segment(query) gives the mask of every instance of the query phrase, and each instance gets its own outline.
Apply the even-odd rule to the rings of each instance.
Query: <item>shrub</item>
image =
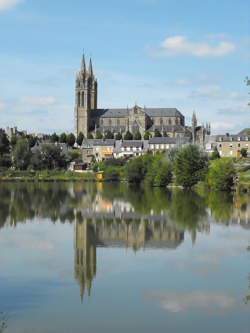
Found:
[[[114,133],[110,132],[112,131],[107,131],[105,134],[105,139],[114,139]]]
[[[197,145],[188,145],[181,149],[176,155],[174,166],[174,170],[177,184],[181,185],[186,188],[190,188],[205,178],[207,171],[207,156],[202,152],[200,150]]]
[[[87,139],[93,139],[94,138],[92,134],[93,133],[88,132],[87,137]]]
[[[162,137],[162,135],[158,129],[155,129],[154,134],[155,137]]]
[[[215,149],[212,153],[209,158],[210,160],[214,160],[220,158],[220,155],[216,147]]]
[[[131,183],[140,183],[143,178],[143,161],[141,157],[139,157],[128,161],[126,165],[125,166],[125,176],[127,180]]]
[[[223,159],[219,159],[212,161],[209,167],[209,170],[207,178],[207,182],[210,187],[215,190],[228,191],[230,191],[233,185],[234,181],[235,171],[234,164],[232,160],[233,159],[224,158]]]
[[[248,157],[247,156],[247,149],[246,148],[242,148],[241,151],[241,156],[244,158]]]
[[[95,138],[98,139],[102,139],[103,137],[102,133],[99,131],[97,131],[96,134]]]
[[[127,131],[124,136],[124,140],[132,140],[133,139],[133,135],[128,131]]]

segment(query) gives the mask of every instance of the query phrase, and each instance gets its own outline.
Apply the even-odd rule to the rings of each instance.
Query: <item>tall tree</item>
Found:
[[[0,154],[3,154],[9,152],[9,141],[5,132],[3,129],[0,129]]]
[[[84,138],[84,136],[82,132],[80,132],[77,137],[77,143],[80,147],[81,146]]]
[[[53,133],[50,138],[50,141],[53,143],[55,143],[59,141],[59,138],[57,134],[55,133]]]
[[[24,170],[28,167],[30,161],[31,155],[30,148],[27,139],[24,139],[22,138],[18,140],[14,150],[13,153],[13,160],[15,167],[19,169]]]
[[[141,133],[139,131],[136,131],[135,135],[134,133],[134,140],[141,140]]]
[[[60,143],[67,143],[67,137],[66,133],[63,132],[60,136],[59,141],[60,139]]]
[[[71,147],[73,147],[75,143],[76,140],[74,135],[75,134],[71,133],[67,136],[67,144]]]

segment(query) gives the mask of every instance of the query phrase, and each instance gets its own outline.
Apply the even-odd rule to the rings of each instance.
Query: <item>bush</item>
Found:
[[[202,152],[200,150],[197,145],[188,145],[181,149],[176,155],[174,166],[174,170],[177,184],[181,185],[186,188],[190,188],[196,184],[201,180],[204,180],[207,172],[207,162],[208,160],[206,155]]]
[[[134,140],[141,140],[141,135],[139,131],[137,131],[134,135]]]
[[[162,135],[158,129],[155,129],[154,134],[155,137],[162,137]]]
[[[209,158],[210,160],[214,160],[220,158],[220,155],[217,149],[217,147],[212,153]]]
[[[234,181],[235,171],[234,164],[232,160],[233,159],[224,158],[223,159],[219,159],[212,161],[209,167],[209,170],[207,178],[207,182],[210,187],[215,190],[228,191],[230,191],[233,185]]]
[[[132,140],[133,139],[133,135],[128,131],[127,131],[124,136],[124,140]]]
[[[248,157],[247,156],[247,149],[246,148],[242,148],[241,151],[241,156],[244,158]]]
[[[91,134],[93,133],[88,132],[87,137],[87,139],[94,139],[93,135]]]
[[[107,131],[105,134],[105,139],[114,139],[114,133],[110,132],[112,131]]]
[[[103,136],[100,131],[97,131],[96,134],[95,138],[98,139],[102,139],[103,137]]]

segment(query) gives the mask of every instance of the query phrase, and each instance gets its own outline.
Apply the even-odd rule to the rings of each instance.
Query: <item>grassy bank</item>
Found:
[[[0,181],[17,181],[15,180],[22,181],[80,181],[78,180],[87,181],[96,181],[96,173],[79,173],[63,170],[50,170],[34,171],[24,170],[26,171],[12,170],[2,170],[0,173]]]

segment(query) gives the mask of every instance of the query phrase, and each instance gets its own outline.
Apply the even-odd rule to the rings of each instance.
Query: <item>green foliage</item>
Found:
[[[75,143],[76,140],[74,135],[75,134],[71,133],[67,135],[67,142],[68,146],[73,147]]]
[[[13,148],[16,144],[17,142],[17,139],[15,135],[14,134],[11,138],[10,143]]]
[[[9,141],[5,132],[3,129],[0,129],[0,154],[8,153],[9,151]]]
[[[118,132],[115,137],[116,140],[121,140],[122,138],[122,136],[120,132]]]
[[[59,138],[57,134],[55,133],[53,133],[50,138],[50,142],[53,143],[59,142]]]
[[[241,151],[241,156],[245,158],[247,157],[247,149],[246,148],[242,148]]]
[[[87,137],[87,139],[94,139],[94,138],[91,132],[88,132]]]
[[[112,131],[107,131],[105,134],[105,139],[114,139],[114,133],[110,132]]]
[[[154,133],[154,137],[162,137],[162,135],[158,129],[155,129]]]
[[[82,132],[80,132],[77,137],[77,141],[76,139],[78,145],[81,146],[84,138],[84,136]]]
[[[152,186],[166,186],[171,182],[172,176],[172,172],[171,163],[167,160],[165,155],[163,154],[157,154],[154,156],[150,156],[146,159],[142,159],[144,160],[144,164],[145,180]]]
[[[207,171],[207,156],[202,152],[200,150],[196,145],[188,145],[181,149],[176,155],[174,165],[174,169],[177,185],[181,185],[185,188],[190,188],[199,182],[199,181],[204,179]]]
[[[0,167],[7,168],[9,168],[11,165],[11,157],[9,153],[7,154],[0,154]]]
[[[119,170],[117,167],[107,166],[109,167],[105,168],[104,177],[105,180],[112,181],[118,181],[120,179],[120,175]]]
[[[145,132],[144,135],[144,140],[149,140],[150,136],[149,132]]]
[[[103,137],[102,133],[99,131],[96,132],[96,137],[94,138],[98,139],[102,139]]]
[[[67,137],[66,133],[63,133],[61,134],[59,139],[60,143],[67,143]]]
[[[71,161],[82,161],[82,153],[81,149],[70,149],[68,150],[68,154],[69,156]]]
[[[209,171],[207,177],[207,182],[208,184],[213,190],[230,191],[232,187],[234,182],[235,170],[233,161],[229,158],[222,158],[224,159],[219,159],[212,161],[209,167]]]
[[[31,155],[30,148],[27,139],[24,139],[22,138],[18,140],[14,150],[13,153],[13,163],[16,168],[21,170],[25,170],[28,166],[30,161]]]
[[[41,170],[43,166],[42,159],[42,155],[39,148],[35,148],[32,153],[32,155],[30,161],[30,165],[33,169],[34,170]]]
[[[134,140],[141,140],[142,136],[141,138],[141,134],[138,130],[134,135]]]
[[[144,174],[143,161],[142,157],[138,157],[128,161],[126,165],[125,166],[125,175],[128,182],[133,183],[139,183],[143,180]]]
[[[124,136],[124,140],[132,140],[133,138],[133,136],[131,132],[127,131]]]
[[[209,158],[211,160],[219,159],[220,157],[220,155],[217,148],[215,148],[215,149],[212,153]]]
[[[64,167],[66,166],[66,159],[64,155],[62,153],[60,147],[52,144],[43,144],[41,148],[41,155],[42,167],[46,169],[52,169]]]
[[[29,145],[30,148],[34,147],[36,143],[36,138],[34,136],[30,135],[28,139]]]

